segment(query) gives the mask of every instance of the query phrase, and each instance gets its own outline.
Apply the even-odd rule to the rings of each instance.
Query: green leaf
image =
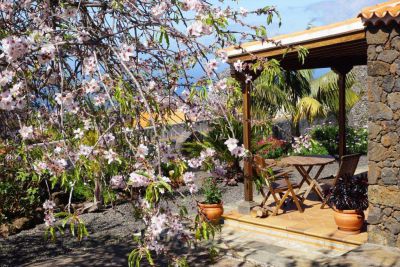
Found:
[[[201,229],[199,228],[196,229],[195,238],[198,240],[202,239],[201,238]]]
[[[207,224],[208,223],[204,222],[202,224],[202,234],[204,239],[207,240],[209,239],[209,234]]]
[[[154,262],[151,255],[150,251],[147,249],[146,250],[146,257],[148,261],[151,266],[154,266]]]
[[[75,226],[73,222],[71,222],[70,225],[70,231],[73,237],[74,235],[75,237]]]
[[[299,46],[297,47],[298,51],[298,56],[299,60],[303,65],[305,61],[306,56],[310,53],[309,52],[308,49],[302,46]]]
[[[166,183],[164,180],[160,180],[160,184],[166,189],[169,191],[167,192],[172,192],[172,188],[170,184]]]

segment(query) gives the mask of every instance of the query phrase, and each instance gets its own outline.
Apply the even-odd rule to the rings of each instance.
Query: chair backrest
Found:
[[[265,161],[261,156],[257,155],[255,155],[253,159],[253,165],[255,169],[257,174],[261,176],[262,172],[262,169],[264,169],[266,165]]]
[[[276,162],[273,160],[265,159],[259,155],[255,155],[253,159],[253,165],[255,169],[257,174],[261,176],[264,176],[264,178],[267,178],[266,171],[267,169],[276,165]]]
[[[357,168],[358,163],[361,155],[359,154],[352,154],[350,155],[346,155],[341,158],[339,169],[337,174],[335,178],[334,184],[336,184],[338,179],[342,176],[342,178],[353,177],[354,174]]]

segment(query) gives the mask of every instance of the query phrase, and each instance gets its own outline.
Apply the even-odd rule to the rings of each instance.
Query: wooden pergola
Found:
[[[251,103],[250,99],[251,83],[245,83],[246,75],[251,75],[254,80],[262,72],[255,73],[248,68],[241,72],[235,71],[233,64],[239,60],[248,65],[250,65],[260,59],[276,59],[280,61],[280,65],[283,69],[290,70],[294,70],[320,68],[330,68],[338,74],[339,102],[339,157],[346,155],[346,136],[345,127],[346,123],[345,96],[345,86],[346,74],[356,65],[367,65],[367,46],[365,28],[360,18],[355,18],[338,23],[314,28],[300,32],[279,36],[272,38],[273,42],[260,42],[260,41],[245,43],[238,46],[230,47],[226,49],[231,66],[232,74],[241,84],[243,97],[243,144],[246,149],[250,149],[251,139]],[[251,163],[248,159],[244,164],[244,205],[251,207],[253,199],[253,190],[252,167]],[[307,48],[308,54],[304,62],[300,62],[298,55],[299,46]]]

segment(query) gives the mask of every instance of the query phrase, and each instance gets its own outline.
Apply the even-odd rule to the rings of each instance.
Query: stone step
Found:
[[[228,218],[224,217],[224,228],[231,229],[238,232],[244,232],[248,234],[248,236],[255,236],[264,240],[267,240],[272,243],[277,244],[277,243],[287,248],[291,248],[300,250],[311,251],[311,254],[331,254],[334,256],[340,255],[360,246],[363,242],[340,240],[336,238],[323,236],[319,236],[315,234],[304,233],[299,231],[285,229],[281,229],[278,227],[273,227],[241,220],[240,218]]]

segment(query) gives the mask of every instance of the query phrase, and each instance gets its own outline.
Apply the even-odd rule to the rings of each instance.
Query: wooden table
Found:
[[[323,191],[321,187],[318,183],[318,179],[325,166],[334,162],[336,158],[329,156],[288,156],[290,157],[283,158],[280,162],[281,164],[286,165],[294,166],[296,168],[303,178],[302,179],[299,186],[299,191],[305,182],[308,184],[308,188],[306,190],[304,195],[304,199],[306,199],[311,191],[312,189],[318,195],[321,200],[324,200]],[[319,167],[319,168],[315,176],[313,177],[310,176],[310,171],[315,167]]]

